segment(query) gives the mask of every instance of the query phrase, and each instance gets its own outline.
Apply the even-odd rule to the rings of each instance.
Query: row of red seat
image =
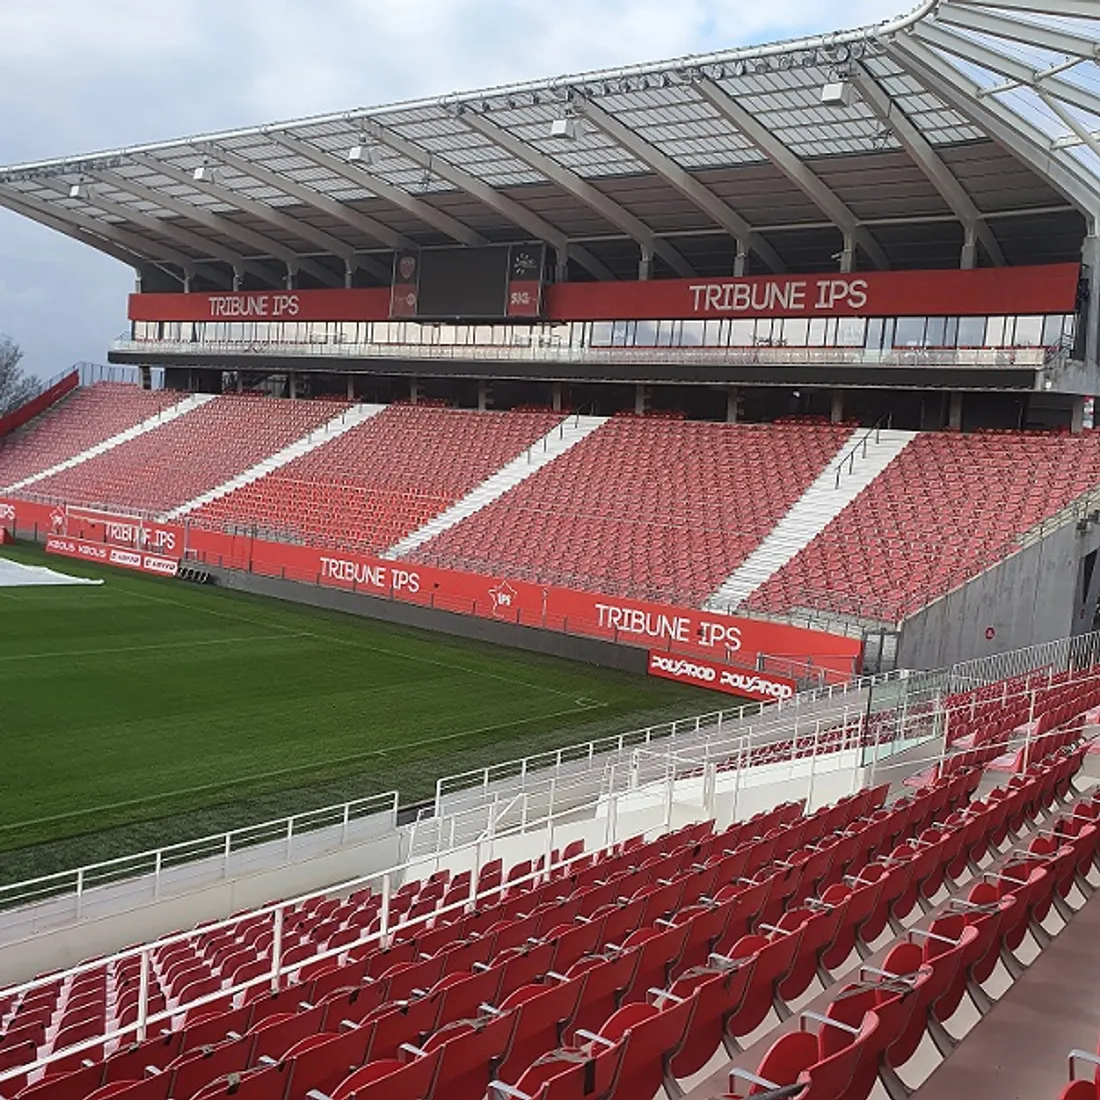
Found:
[[[1092,432],[1074,436],[1002,435],[923,433],[909,443],[875,480],[818,535],[749,599],[749,606],[761,611],[780,612],[840,599],[867,607],[868,613],[895,623],[926,604],[930,597],[977,574],[1011,552],[1017,538],[1100,483],[1100,435]]]
[[[780,1037],[767,1052],[754,1073],[732,1070],[730,1097],[740,1098],[769,1090],[815,1100],[866,1100],[879,1076],[892,1084],[891,1096],[909,1092],[895,1071],[911,1059],[926,1031],[945,1058],[959,1041],[945,1028],[967,994],[981,1013],[992,1005],[981,987],[1000,959],[1015,977],[1023,970],[1013,954],[1029,930],[1041,945],[1050,940],[1040,923],[1053,903],[1066,897],[1076,882],[1092,893],[1083,876],[1096,864],[1100,843],[1100,802],[1092,801],[1057,819],[1052,834],[1036,836],[1025,849],[1013,852],[998,871],[984,876],[963,901],[951,901],[926,929],[914,930],[888,953],[881,967],[861,970],[858,981],[842,988],[824,1015],[804,1014],[800,1028]],[[1021,803],[1018,816],[1026,819],[1029,784],[1022,784],[1006,797]],[[1029,787],[1042,788],[1042,768]]]
[[[87,387],[79,388],[22,429],[0,440],[0,487],[7,486],[69,460],[86,450],[166,410],[188,395],[172,391],[146,391],[137,386],[113,383],[100,383]]]
[[[645,916],[635,903],[633,914],[615,915],[618,925],[616,930],[608,929],[612,918],[578,923],[567,933],[559,928],[557,936],[549,937],[554,945],[553,955],[549,951],[550,943],[542,946],[541,956],[533,956],[525,949],[520,952],[520,956],[511,961],[512,980],[517,981],[526,973],[533,975],[540,972],[537,967],[548,965],[555,967],[577,965],[581,961],[580,956],[587,944],[589,950],[600,944],[600,937],[592,926],[598,925],[602,933],[608,935],[613,931],[616,936],[628,930],[643,920]],[[776,851],[779,844],[783,846],[778,850],[787,850],[792,844],[797,848],[799,837],[816,824],[816,829],[827,829],[831,823],[843,821],[857,808],[867,808],[873,805],[875,800],[881,798],[881,792],[866,792],[841,806],[812,819],[804,819],[793,829],[771,830],[772,836],[760,844],[751,846],[756,861]],[[715,903],[718,911],[724,915],[730,924],[727,935],[739,938],[742,927],[747,931],[749,921],[755,917],[762,918],[770,914],[777,917],[783,903],[783,896],[789,897],[797,885],[789,872],[785,878],[784,892],[773,897],[770,901],[763,896],[759,887],[740,899],[741,916],[734,922],[725,898]],[[396,975],[389,973],[390,984],[388,988],[375,994],[375,999],[383,997],[391,999],[397,993],[408,992],[409,987],[420,981],[428,985],[433,977],[439,982],[439,959],[424,959],[415,964],[409,958],[404,965],[404,971],[398,971],[404,984],[399,987],[392,985]],[[883,814],[866,837],[868,843],[876,843],[885,839],[892,840],[897,833],[891,832],[887,838],[886,827],[892,819],[898,829],[905,828],[905,821],[914,820],[914,811],[904,805],[892,814]],[[946,787],[942,796],[927,798],[911,805],[920,807],[920,816],[922,821],[942,808],[949,793]],[[649,895],[648,904],[651,916],[674,905],[676,900],[667,895],[667,885],[659,888],[666,893],[663,898],[654,892]],[[561,902],[545,902],[542,907],[543,913],[542,920],[560,921],[568,913],[562,913]],[[738,868],[730,863],[727,855],[707,869],[712,883],[724,862],[725,874],[730,874]],[[606,883],[600,888],[606,897],[614,897],[614,891],[627,889],[627,885],[620,880]],[[510,899],[509,904],[515,907],[536,903],[538,899],[527,893]],[[461,940],[461,933],[452,926],[427,933],[427,935],[440,935]],[[492,912],[463,918],[465,922],[479,921],[484,928],[485,921],[501,914]],[[747,871],[752,869],[751,853],[741,850],[740,869]],[[807,867],[807,874],[802,880],[808,883],[824,870],[819,864],[817,872],[812,872],[812,867]],[[598,1004],[593,1000],[592,1022],[597,1025],[601,1018]],[[524,918],[528,924],[520,926],[520,931],[534,929],[533,913]],[[590,888],[588,902],[594,906],[600,898]],[[593,874],[607,874],[607,868],[597,866],[590,869]],[[717,843],[730,843],[726,837],[710,839],[711,848]],[[697,891],[707,887],[706,881],[696,881],[692,889]],[[486,946],[479,941],[474,951],[484,952]],[[965,787],[956,786],[955,791],[960,796],[965,794]],[[434,1012],[433,1008],[424,1007],[419,1010],[422,1014]],[[330,1034],[320,1045],[324,1046],[334,1041]],[[689,888],[682,880],[679,885],[680,892]],[[638,854],[626,857],[636,859],[645,853]],[[390,1022],[405,1026],[400,1019]],[[606,979],[614,976],[609,972],[602,976]],[[432,1023],[438,1023],[440,1017],[432,1017]],[[592,983],[585,980],[593,995]],[[200,1067],[200,1073],[213,1067]],[[466,979],[461,984],[472,979],[467,972]],[[394,956],[392,950],[387,957],[392,960]],[[424,947],[426,943],[418,943],[417,948]],[[467,991],[477,997],[483,994]],[[636,983],[649,979],[636,978]],[[707,946],[714,946],[708,937]],[[547,884],[557,890],[557,884]],[[621,910],[621,906],[615,905],[615,910]],[[359,1010],[363,1010],[364,1004],[359,1004]],[[694,872],[692,877],[697,877],[699,872]],[[772,880],[764,878],[764,884]],[[469,932],[464,926],[461,932]],[[665,872],[669,870],[666,860]],[[445,977],[444,988],[448,988]],[[117,1060],[110,1059],[108,1065]],[[804,860],[795,866],[801,866]]]

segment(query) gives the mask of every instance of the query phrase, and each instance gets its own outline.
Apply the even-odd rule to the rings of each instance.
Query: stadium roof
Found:
[[[874,267],[1022,263],[1076,258],[1100,208],[1100,2],[1096,0],[927,0],[905,17],[854,31],[416,101],[0,169],[0,204],[135,266],[157,290],[191,286],[279,286],[291,275],[299,286],[388,283],[394,250],[458,243],[544,239],[575,278],[634,278],[640,273],[690,275],[850,266]]]

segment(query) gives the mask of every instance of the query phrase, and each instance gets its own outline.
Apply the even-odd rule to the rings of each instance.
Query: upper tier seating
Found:
[[[821,424],[728,425],[617,416],[531,478],[411,555],[416,561],[484,573],[506,573],[514,577],[625,596],[694,604],[712,592],[749,554],[817,476],[851,433],[850,427]]]
[[[265,477],[194,511],[188,518],[196,525],[215,528],[236,527],[302,540],[324,548],[368,552],[381,552],[452,504],[552,429],[562,417],[546,411],[485,413],[424,406],[394,405],[344,434]]]
[[[148,391],[134,385],[114,383],[99,383],[77,390],[21,430],[0,440],[0,487],[7,486],[67,460],[117,434],[134,426],[181,401],[187,395],[176,391]]]
[[[166,424],[72,468],[34,484],[34,493],[73,504],[96,505],[120,510],[158,512],[179,506],[242,472],[324,424],[348,405],[327,401],[295,401],[248,395],[223,395]]]
[[[1018,537],[1100,482],[1100,433],[1088,432],[1077,436],[1010,433],[929,433],[917,436],[831,524],[750,598],[749,608],[780,613],[799,607],[814,607],[895,622],[1004,557]]]

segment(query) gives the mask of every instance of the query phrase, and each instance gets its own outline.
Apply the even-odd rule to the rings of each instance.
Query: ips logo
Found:
[[[55,508],[50,515],[51,528],[54,533],[61,534],[66,533],[67,521],[67,514],[60,508]]]
[[[506,581],[502,581],[488,591],[493,603],[493,616],[510,616],[510,611],[514,607],[516,598],[518,594],[514,588]]]

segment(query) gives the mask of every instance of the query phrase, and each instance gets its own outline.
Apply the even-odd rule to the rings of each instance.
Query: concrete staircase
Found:
[[[454,504],[389,548],[382,556],[388,558],[400,558],[497,500],[507,492],[562,455],[605,423],[608,418],[589,416],[570,416],[509,463],[504,466]]]
[[[204,505],[220,498],[269,474],[297,458],[322,446],[386,409],[385,405],[364,403],[356,405],[334,417],[324,425],[227,481],[159,517],[162,522],[174,520]]]
[[[214,395],[192,394],[170,407],[130,428],[125,430],[62,462],[3,488],[7,491],[17,490],[74,467],[188,413],[213,399]]]
[[[728,612],[735,610],[772,576],[816,537],[849,504],[857,497],[916,436],[915,432],[886,429],[871,433],[859,428],[839,452],[840,458],[831,462],[753,552],[723,583],[704,605],[708,610]]]

